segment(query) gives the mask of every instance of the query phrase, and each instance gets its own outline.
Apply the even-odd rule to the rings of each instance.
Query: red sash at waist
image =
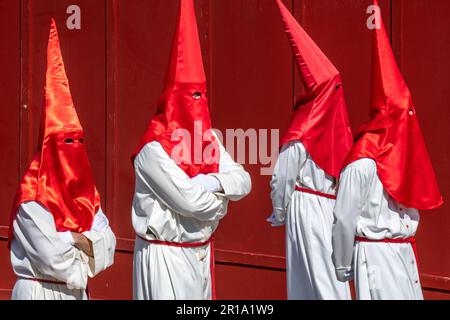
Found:
[[[319,196],[320,197],[336,200],[337,198],[335,195],[327,194],[317,191],[312,190],[307,188],[303,188],[298,186],[296,186],[295,190],[304,193],[306,193]]]
[[[45,283],[49,284],[64,285],[68,285],[64,282],[54,280],[50,280],[44,279],[34,278],[20,277],[20,279],[25,280],[27,280],[37,282]]]
[[[364,237],[355,237],[355,241],[358,242],[364,242],[383,243],[407,243],[414,244],[416,243],[416,239],[414,237],[403,239],[388,239],[374,240],[368,239]]]
[[[413,237],[401,239],[387,239],[376,240],[368,239],[364,237],[355,237],[355,241],[357,242],[376,243],[389,243],[398,244],[407,243],[411,244],[416,260],[417,264],[418,262],[418,253],[416,243],[416,238]]]
[[[182,243],[172,242],[157,240],[149,240],[142,237],[138,235],[139,238],[146,242],[156,245],[185,248],[197,248],[209,245],[210,247],[210,264],[211,280],[212,300],[216,300],[215,276],[215,270],[214,241],[214,237],[212,237],[208,240],[203,242],[198,242]]]

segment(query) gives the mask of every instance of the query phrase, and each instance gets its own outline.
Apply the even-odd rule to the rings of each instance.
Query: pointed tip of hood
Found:
[[[56,25],[56,21],[52,18],[51,23],[48,43],[47,56],[47,66],[46,77],[45,94],[44,127],[42,131],[45,135],[59,131],[83,131],[77,115],[72,98],[60,47],[60,42]]]
[[[186,83],[193,84],[201,84],[206,83],[206,78],[203,63],[201,49],[194,4],[193,0],[180,0],[179,14],[175,36],[173,41],[171,59],[169,63],[169,67],[166,82],[166,88],[178,84]]]
[[[381,20],[379,23],[380,28],[374,28],[372,75],[372,103],[373,107],[384,104],[386,100],[396,102],[395,105],[406,107],[410,107],[411,99],[411,95],[398,66],[392,48],[390,40],[380,12],[379,19]],[[379,6],[378,1],[374,0],[374,4]]]
[[[339,72],[317,45],[306,32],[287,8],[281,0],[276,0],[279,9],[284,23],[286,33],[289,39],[298,66],[305,83],[306,87],[310,90],[330,80],[339,74]]]

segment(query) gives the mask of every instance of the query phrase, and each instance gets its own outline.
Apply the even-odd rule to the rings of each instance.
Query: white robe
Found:
[[[252,187],[250,177],[242,166],[234,162],[221,145],[220,150],[220,172],[214,175],[220,182],[223,188],[223,194],[214,194],[206,191],[204,187],[194,184],[167,154],[158,142],[151,142],[142,149],[135,159],[136,187],[132,210],[132,220],[134,229],[137,235],[135,246],[133,281],[134,300],[206,300],[211,298],[210,246],[195,248],[174,247],[152,244],[142,239],[181,243],[204,242],[210,238],[218,226],[219,222],[226,214],[229,200],[236,201],[247,195]]]
[[[90,257],[72,245],[64,242],[57,232],[53,216],[37,202],[28,202],[19,206],[17,216],[13,224],[14,237],[11,243],[11,261],[13,269],[18,278],[12,293],[12,300],[83,300],[88,299],[86,291],[89,277],[93,277],[113,264],[116,240],[101,209],[97,214],[97,219],[103,219],[103,224],[100,231],[89,230],[83,234],[92,242],[94,257]],[[39,279],[66,283],[66,285],[35,281],[27,279]]]
[[[351,298],[349,287],[337,280],[331,258],[332,249],[331,240],[334,200],[307,193],[300,192],[295,190],[296,186],[302,187],[327,194],[334,195],[336,191],[334,178],[329,176],[315,164],[301,142],[293,142],[283,147],[276,165],[271,184],[272,191],[271,195],[276,221],[286,224],[286,247],[288,300],[345,300]]]
[[[361,159],[347,166],[341,174],[339,193],[334,212],[336,221],[333,230],[333,258],[338,278],[342,281],[350,280],[354,274],[357,297],[361,300],[419,300],[423,299],[418,270],[414,253],[411,244],[406,244],[354,242],[355,236],[363,237],[374,240],[391,239],[406,239],[414,236],[418,227],[420,217],[418,210],[404,207],[391,198],[384,188],[377,174],[376,163],[370,159]]]

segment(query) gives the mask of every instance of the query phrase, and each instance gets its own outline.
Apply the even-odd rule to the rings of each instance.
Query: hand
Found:
[[[58,232],[58,236],[60,240],[69,245],[74,246],[75,244],[75,242],[72,235],[70,231],[65,231],[67,232]]]
[[[107,218],[104,214],[100,213],[97,213],[94,218],[93,224],[91,229],[92,231],[101,232],[105,231],[108,227],[109,226],[109,222]]]
[[[268,218],[267,217],[266,221],[272,224],[270,225],[273,227],[280,227],[285,225],[285,221],[279,221],[275,213],[271,213],[273,214]]]
[[[354,279],[354,272],[352,267],[347,267],[349,268],[337,268],[336,270],[336,274],[338,281],[343,282],[345,283]]]
[[[90,257],[94,256],[92,244],[90,240],[85,236],[82,234],[73,232],[71,233],[75,243],[75,247],[82,251]]]
[[[223,190],[222,186],[220,182],[216,177],[209,175],[200,174],[191,179],[191,180],[193,184],[202,186],[209,192],[213,193],[223,191]]]

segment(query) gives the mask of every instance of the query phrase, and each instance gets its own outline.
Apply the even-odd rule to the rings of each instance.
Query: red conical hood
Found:
[[[299,107],[294,115],[289,128],[282,138],[281,145],[294,141],[301,141],[317,165],[323,169],[327,174],[336,178],[338,177],[344,160],[352,145],[352,134],[346,106],[343,88],[339,72],[304,30],[285,6],[281,0],[276,0],[285,26],[285,31],[289,40],[308,94],[299,101]]]
[[[208,105],[206,80],[203,65],[194,7],[193,0],[180,0],[180,10],[166,82],[165,90],[160,99],[157,112],[151,121],[147,130],[138,147],[132,156],[132,162],[145,145],[153,141],[158,141],[166,152],[189,177],[193,177],[201,173],[205,174],[209,173],[218,172],[219,154],[219,145],[212,134],[210,117]]]
[[[45,94],[45,103],[41,125],[41,130],[38,149],[31,164],[23,177],[16,196],[11,215],[9,241],[13,236],[13,225],[17,212],[18,207],[23,203],[33,201],[38,202],[52,214],[58,231],[65,231],[82,232],[90,230],[94,216],[100,206],[100,198],[95,186],[94,180],[84,143],[84,134],[73,103],[65,70],[55,21],[52,18],[47,55],[47,68]]]
[[[206,84],[206,79],[204,69],[196,19],[194,5],[192,0],[181,0],[180,7],[180,13],[178,19],[176,31],[172,46],[172,51],[166,81],[166,89],[178,84],[194,83],[201,84]]]
[[[52,18],[47,53],[47,69],[46,76],[45,99],[46,106],[44,110],[44,121],[42,131],[46,137],[53,133],[65,131],[77,131],[82,132],[83,130],[77,115],[72,98],[60,48],[60,43],[56,26],[56,22]]]
[[[287,35],[294,53],[297,64],[299,68],[306,87],[308,91],[312,91],[316,87],[328,82],[334,77],[339,75],[339,72],[305,31],[286,7],[281,0],[276,0],[282,16],[285,27],[285,31]]]
[[[376,163],[379,177],[384,187],[391,197],[404,206],[421,210],[429,210],[440,206],[443,202],[437,183],[432,165],[427,151],[410,92],[398,68],[383,21],[380,29],[374,29],[373,59],[372,66],[372,91],[370,111],[371,121],[360,129],[358,135],[358,140],[345,162],[345,166],[362,158],[372,158]],[[374,4],[378,6],[378,1],[374,0]]]

